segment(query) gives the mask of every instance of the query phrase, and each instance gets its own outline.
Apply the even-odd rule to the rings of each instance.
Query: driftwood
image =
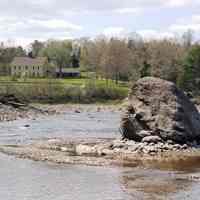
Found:
[[[11,106],[15,108],[17,108],[26,107],[27,105],[27,104],[23,102],[13,95],[4,95],[0,97],[0,103],[6,105]]]

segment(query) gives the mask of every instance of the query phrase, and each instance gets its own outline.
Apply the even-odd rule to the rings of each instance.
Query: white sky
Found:
[[[126,35],[131,32],[138,32],[143,36],[149,38],[173,37],[175,35],[180,34],[189,29],[195,31],[197,38],[200,33],[200,0],[100,0],[30,0],[0,0],[0,41],[5,41],[9,40],[11,44],[14,43],[23,45],[23,46],[36,39],[40,40],[73,38],[98,35],[103,33],[109,36],[121,36]]]

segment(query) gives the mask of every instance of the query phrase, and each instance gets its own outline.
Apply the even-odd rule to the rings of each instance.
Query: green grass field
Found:
[[[127,90],[128,88],[129,83],[127,82],[119,82],[117,85],[114,81],[110,80],[106,81],[106,80],[83,78],[71,78],[59,79],[35,78],[27,78],[23,79],[23,78],[12,79],[12,77],[6,76],[0,76],[0,84],[38,84],[47,83],[51,82],[51,83],[68,85],[81,86],[86,84],[91,81],[95,83],[96,86],[100,86],[105,87],[103,86],[113,87],[117,87]]]

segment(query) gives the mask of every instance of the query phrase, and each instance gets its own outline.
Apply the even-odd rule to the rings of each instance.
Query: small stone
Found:
[[[63,152],[67,152],[68,150],[69,149],[65,147],[61,147],[60,150]]]
[[[167,143],[169,144],[173,144],[175,143],[171,140],[167,140]]]
[[[149,136],[153,135],[152,134],[152,132],[150,131],[143,130],[139,132],[138,135],[142,138]]]
[[[27,128],[31,126],[29,124],[25,124],[27,125],[25,125],[23,126]]]
[[[113,151],[108,149],[103,149],[100,153],[99,155],[112,155],[113,153]],[[99,152],[98,151],[98,153],[99,153]]]
[[[177,150],[180,149],[181,149],[181,145],[177,144],[175,144],[174,146],[173,144],[173,149]]]
[[[157,151],[156,147],[152,146],[146,146],[143,150],[144,153],[148,154],[152,153],[156,153]]]
[[[189,145],[185,144],[181,146],[181,149],[187,149],[189,147],[187,146]]]
[[[120,148],[120,149],[125,147],[126,145],[124,141],[122,140],[115,140],[113,143],[113,148]]]
[[[95,147],[92,147],[88,145],[78,144],[80,145],[77,145],[75,150],[77,154],[78,155],[82,155],[87,154],[85,155],[89,154],[92,155],[97,154],[97,149],[96,151]]]
[[[81,111],[79,110],[75,110],[75,113],[81,113]]]
[[[168,144],[166,144],[161,148],[165,150],[170,150],[170,148]]]
[[[138,146],[136,145],[130,145],[132,146],[128,146],[128,150],[132,152],[135,152],[138,148]]]
[[[129,140],[126,142],[126,145],[131,146],[133,146],[137,143],[135,141]]]
[[[114,151],[114,153],[121,153],[121,149],[119,148],[115,148]]]
[[[142,140],[142,142],[153,143],[157,143],[162,141],[162,139],[158,136],[146,136],[148,137],[144,137]]]

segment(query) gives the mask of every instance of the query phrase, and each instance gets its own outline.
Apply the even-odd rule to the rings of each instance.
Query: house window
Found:
[[[35,70],[35,67],[33,65],[33,70]]]
[[[40,70],[40,67],[38,65],[38,70]]]
[[[28,66],[24,67],[27,69],[25,70],[28,70]]]

